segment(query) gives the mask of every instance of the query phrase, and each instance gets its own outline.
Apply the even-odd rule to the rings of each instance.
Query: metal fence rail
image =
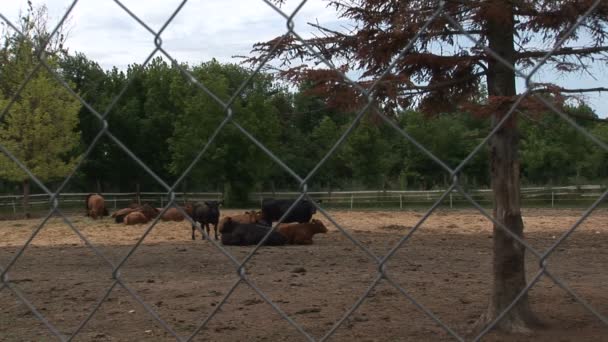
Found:
[[[155,173],[112,133],[106,118],[131,83],[132,78],[103,111],[98,111],[81,98],[48,64],[44,55],[38,56],[39,62],[23,81],[20,87],[0,113],[0,119],[5,116],[35,72],[43,68],[50,72],[58,82],[102,123],[102,127],[77,166],[55,191],[49,189],[17,158],[4,146],[0,144],[0,150],[19,166],[46,195],[49,211],[25,244],[18,250],[7,264],[0,266],[0,291],[10,291],[60,340],[67,341],[76,337],[116,287],[120,287],[127,291],[134,300],[138,302],[153,319],[178,340],[185,341],[193,339],[219,311],[239,286],[247,285],[254,291],[307,340],[312,341],[317,340],[273,301],[247,276],[248,263],[269,236],[271,232],[244,258],[240,260],[207,235],[199,226],[199,231],[207,237],[209,242],[230,260],[238,277],[209,315],[201,321],[190,336],[181,336],[123,280],[122,267],[139,247],[158,222],[159,216],[154,220],[121,260],[116,263],[105,257],[103,253],[84,236],[60,207],[60,199],[64,197],[63,190],[103,135],[117,145],[164,188],[167,200],[161,214],[172,205],[177,204],[177,188],[195,165],[205,154],[221,130],[228,124],[234,125],[242,134],[266,153],[281,168],[291,175],[299,184],[299,192],[295,194],[298,200],[313,198],[308,191],[308,184],[318,170],[352,132],[367,110],[373,108],[382,113],[370,100],[361,108],[344,133],[311,171],[303,176],[296,173],[235,120],[240,113],[233,111],[232,104],[248,85],[253,75],[244,81],[228,101],[221,100],[187,70],[183,68],[163,46],[161,36],[188,0],[183,0],[157,32],[119,0],[113,1],[149,33],[154,46],[143,63],[142,68],[158,54],[168,58],[194,86],[208,95],[225,110],[225,117],[195,158],[174,184],[168,184]],[[90,312],[69,336],[65,336],[27,298],[16,283],[11,281],[9,275],[16,262],[47,221],[53,215],[59,216],[82,240],[94,253],[102,258],[112,269],[112,282]],[[439,167],[449,173],[454,182],[444,191],[440,191],[431,200],[432,204],[408,234],[402,237],[386,255],[377,255],[363,244],[329,214],[323,204],[315,204],[318,210],[377,265],[377,272],[366,290],[328,331],[318,340],[327,340],[366,299],[379,282],[384,279],[456,340],[464,341],[465,337],[456,332],[394,280],[386,264],[396,252],[441,204],[455,191],[487,218],[524,246],[539,263],[540,269],[512,303],[492,322],[485,327],[473,340],[479,340],[495,327],[501,318],[543,277],[549,278],[571,295],[599,320],[608,326],[608,319],[574,292],[571,288],[552,272],[547,258],[600,204],[608,194],[605,190],[574,224],[545,251],[537,250],[496,221],[474,196],[461,187],[457,180],[458,173],[516,111],[524,96],[533,96],[606,151],[608,146],[595,138],[541,96],[530,92],[530,83],[526,90],[512,106],[504,118],[458,167],[452,169],[384,115],[379,115],[385,122],[437,163]],[[380,81],[404,57],[434,20],[441,17],[449,21],[474,44],[478,43],[476,39],[464,30],[457,21],[444,11],[447,2],[438,1],[437,9],[381,76]],[[304,44],[319,60],[329,67],[334,66],[311,47],[294,29],[293,19],[306,4],[306,0],[301,1],[292,13],[287,13],[267,0],[263,1],[285,20],[288,34]],[[514,70],[528,81],[556,50],[560,43],[531,71]],[[370,99],[378,81],[365,90],[342,73],[343,78],[360,92],[364,98]],[[586,14],[568,31],[564,33],[562,42],[572,34],[573,30],[599,6],[602,0],[594,0]],[[51,32],[51,36],[58,32],[78,2],[74,0]],[[23,36],[16,25],[0,12],[0,19],[17,32]],[[510,68],[515,68],[491,50],[485,50],[490,55]],[[255,69],[256,74],[269,60],[265,60]],[[289,210],[279,221],[283,220],[295,206],[295,202]]]

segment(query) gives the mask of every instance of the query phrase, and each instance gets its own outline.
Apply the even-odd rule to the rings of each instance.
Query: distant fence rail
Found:
[[[84,211],[84,200],[89,193],[61,193],[59,200],[59,205],[65,212]],[[133,192],[128,192],[124,193],[103,193],[107,209],[116,209],[125,207],[137,198],[137,193]],[[176,191],[175,195],[178,202],[191,201],[220,200],[223,193],[215,192],[199,192],[177,193]],[[23,195],[2,195],[0,198],[0,213],[18,213],[22,207]],[[156,192],[139,192],[140,201],[162,207],[168,202],[168,197],[166,193]],[[29,202],[30,209],[33,210],[48,208],[50,201],[50,197],[46,194],[31,194]]]
[[[438,190],[378,190],[356,191],[339,191],[307,192],[311,198],[322,201],[324,207],[352,209],[381,208],[407,209],[408,208],[427,207],[438,200],[447,189]],[[521,188],[521,199],[524,207],[572,207],[587,206],[599,197],[607,188],[602,185],[582,185],[580,186],[541,187],[529,187]],[[460,208],[471,204],[458,190],[454,190],[443,200],[442,207]],[[490,207],[493,201],[492,189],[468,189],[468,194],[479,204]],[[296,192],[260,192],[250,195],[259,202],[263,198],[271,197],[278,198],[295,198],[300,194]]]
[[[424,207],[438,200],[446,189],[441,190],[403,190],[327,191],[312,191],[307,193],[310,197],[323,203],[324,207],[340,209],[367,209],[374,208],[403,209]],[[521,196],[524,207],[578,207],[588,205],[600,196],[607,188],[602,185],[583,185],[581,186],[542,187],[526,187],[521,189]],[[106,200],[106,206],[110,209],[122,208],[137,198],[137,193],[133,192],[125,193],[102,193]],[[219,192],[175,192],[177,203],[188,201],[221,200],[223,195]],[[88,193],[62,193],[59,199],[60,206],[68,210],[79,210],[84,208],[84,200]],[[257,208],[263,198],[295,198],[300,194],[296,192],[252,192],[248,206]],[[23,195],[2,195],[0,199],[0,211],[4,213],[16,213],[20,211]],[[140,202],[146,202],[161,207],[165,205],[168,201],[167,193],[157,192],[139,192]],[[457,191],[453,191],[444,200],[441,207],[462,208],[469,203],[467,199]],[[482,205],[491,206],[492,202],[492,191],[488,189],[468,189],[469,195]],[[45,194],[31,194],[29,203],[32,209],[49,207],[49,196]]]

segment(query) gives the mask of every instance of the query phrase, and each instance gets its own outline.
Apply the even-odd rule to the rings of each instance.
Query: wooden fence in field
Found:
[[[321,202],[324,208],[339,209],[417,209],[429,207],[438,200],[447,190],[398,191],[390,190],[366,190],[364,191],[314,191],[308,192],[310,197]],[[532,207],[551,208],[558,207],[587,207],[600,198],[606,190],[606,186],[596,185],[585,185],[581,186],[543,187],[526,187],[521,189],[523,207],[527,208]],[[84,199],[88,193],[61,193],[59,200],[60,208],[67,212],[84,211]],[[106,200],[106,205],[110,210],[124,207],[136,198],[137,193],[103,193]],[[222,193],[216,192],[191,192],[187,193],[175,192],[178,203],[189,201],[218,200],[222,198]],[[0,199],[0,213],[8,214],[21,212],[22,195],[2,195]],[[299,192],[256,192],[250,194],[250,202],[248,206],[252,208],[259,207],[262,198],[297,198]],[[460,208],[473,207],[461,193],[453,191],[445,197],[440,205],[444,208]],[[467,193],[480,205],[484,207],[492,207],[492,192],[488,189],[467,189]],[[147,202],[159,207],[164,206],[168,200],[167,194],[159,192],[140,192],[140,202]],[[45,194],[32,194],[29,199],[32,211],[49,209],[49,196]]]
[[[314,200],[321,200],[324,207],[351,209],[382,208],[404,209],[428,207],[440,199],[447,190],[426,190],[416,191],[408,190],[404,191],[384,190],[318,192],[307,192]],[[600,198],[606,190],[606,186],[596,185],[584,185],[582,186],[543,187],[526,187],[521,189],[523,207],[587,207]],[[442,207],[456,208],[471,207],[472,205],[462,194],[455,190],[446,196],[441,203]],[[492,191],[488,189],[467,189],[467,194],[480,205],[484,207],[491,207],[493,198]],[[298,192],[263,192],[250,195],[258,201],[266,197],[283,198],[293,198],[299,196]]]

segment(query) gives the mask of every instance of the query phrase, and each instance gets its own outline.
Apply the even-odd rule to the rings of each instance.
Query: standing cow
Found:
[[[262,221],[270,225],[275,221],[278,221],[287,211],[296,200],[290,199],[263,199],[261,211],[262,211],[261,218]],[[310,222],[311,218],[316,212],[316,208],[313,203],[307,200],[301,200],[296,205],[285,218],[282,222],[285,223],[295,222],[302,223]]]
[[[186,211],[191,217],[195,223],[198,222],[201,224],[201,228],[205,228],[209,236],[210,230],[210,224],[213,224],[214,228],[214,236],[217,241],[218,239],[218,225],[220,214],[219,208],[223,201],[205,201],[204,203],[200,203],[188,204],[185,207]],[[195,240],[195,233],[196,227],[193,223],[192,228],[192,240]],[[205,239],[204,233],[201,239]]]
[[[105,203],[104,199],[100,194],[96,193],[92,193],[87,196],[85,200],[86,216],[89,216],[94,219],[98,217],[108,216],[108,212],[105,207]]]

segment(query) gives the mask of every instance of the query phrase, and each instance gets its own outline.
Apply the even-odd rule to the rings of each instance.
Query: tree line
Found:
[[[252,71],[239,64],[210,61],[194,65],[173,65],[158,56],[145,65],[132,64],[125,70],[116,69],[106,70],[82,53],[69,53],[61,48],[62,42],[55,42],[46,63],[83,100],[107,120],[109,132],[165,182],[171,186],[190,165],[226,117],[226,108],[193,83],[185,70],[223,102],[231,99],[247,79],[248,83],[230,102],[234,121],[270,150],[297,174],[303,177],[314,168],[353,121],[356,113],[327,105],[326,99],[312,92],[313,84],[304,82],[294,89],[265,72],[252,75]],[[57,186],[81,162],[79,169],[64,190],[81,192],[162,191],[160,184],[109,135],[98,136],[103,127],[102,121],[74,97],[44,68],[40,68],[11,105],[0,126],[0,142],[44,182]],[[424,152],[370,112],[356,126],[353,132],[311,179],[309,189],[327,190],[366,189],[427,189],[447,187],[451,182],[447,173]],[[555,185],[603,182],[607,177],[608,159],[601,149],[559,117],[550,113],[526,113],[520,122],[522,176],[523,184]],[[231,122],[227,122],[177,190],[184,191],[222,191],[227,203],[242,204],[251,191],[288,190],[298,189],[298,182]],[[395,111],[393,118],[397,126],[451,167],[456,167],[488,134],[491,126],[488,118],[461,111],[441,112],[430,115],[411,109]],[[4,32],[2,46],[0,103],[6,107],[36,64],[36,55],[46,34],[32,9],[22,20],[26,37]],[[466,165],[461,176],[461,184],[474,188],[490,186],[488,149],[484,147]],[[29,177],[3,153],[0,157],[0,185],[5,193],[29,192]],[[608,125],[583,103],[566,107],[566,112],[598,138],[608,141]],[[480,90],[476,95],[480,102],[487,98]]]
[[[51,65],[84,101],[102,115],[111,106],[106,118],[110,132],[166,183],[172,185],[200,152],[227,115],[222,105],[192,83],[179,68],[158,57],[146,65],[131,65],[125,70],[105,70],[81,53],[63,56]],[[103,126],[99,118],[74,98],[47,72],[41,72],[25,88],[4,119],[0,133],[2,144],[29,167],[41,180],[58,184],[71,170],[79,158],[84,158],[78,172],[68,186],[69,191],[161,191],[161,185],[113,140],[104,135],[96,139]],[[232,104],[233,118],[296,173],[303,177],[314,168],[351,123],[356,113],[339,111],[327,106],[323,99],[310,94],[305,85],[295,90],[287,88],[268,74],[261,73],[254,76]],[[353,132],[312,178],[310,188],[322,190],[360,189],[429,189],[446,187],[451,181],[448,174],[426,154],[393,128],[381,122],[371,113],[367,113]],[[605,181],[608,170],[608,159],[601,149],[555,114],[525,115],[520,127],[523,184],[548,185],[576,184]],[[251,191],[297,189],[297,182],[230,122],[225,125],[186,178],[179,190],[223,192],[228,201],[243,202]],[[441,113],[429,116],[415,110],[399,111],[394,117],[398,126],[449,166],[456,167],[488,135],[490,127],[489,119],[466,113]],[[251,71],[237,64],[224,64],[214,60],[193,66],[181,65],[218,98],[227,101],[251,75]],[[482,149],[467,164],[461,177],[462,184],[473,188],[489,186],[487,147]],[[608,126],[587,105],[568,106],[568,113],[598,138],[608,141]],[[0,174],[5,192],[19,192],[15,187],[27,179],[14,162],[3,156]],[[17,66],[3,63],[4,70],[27,70],[28,59],[16,56]],[[9,94],[20,84],[16,78],[12,88],[2,93]],[[85,153],[95,140],[94,146],[85,158]],[[7,103],[10,98],[4,94],[2,102]],[[121,92],[118,102],[110,105]]]

